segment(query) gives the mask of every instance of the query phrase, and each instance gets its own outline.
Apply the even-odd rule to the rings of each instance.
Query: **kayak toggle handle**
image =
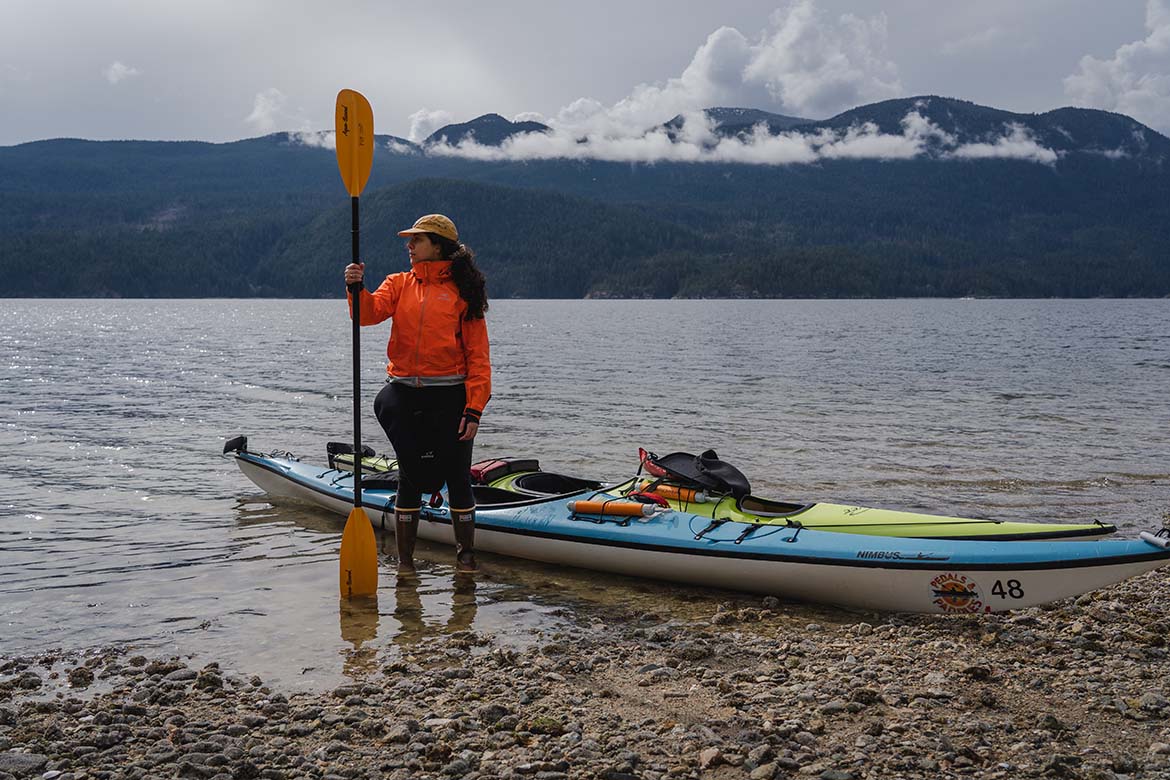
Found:
[[[734,544],[739,545],[760,526],[753,524],[746,529],[734,540]]]
[[[1144,541],[1152,545],[1160,548],[1164,550],[1170,549],[1170,529],[1164,527],[1155,534],[1144,531],[1140,533],[1140,538]]]
[[[694,540],[701,540],[703,536],[719,527],[727,521],[724,519],[713,519],[710,524],[694,536]]]

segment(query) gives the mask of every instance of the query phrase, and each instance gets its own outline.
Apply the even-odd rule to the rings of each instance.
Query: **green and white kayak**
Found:
[[[1084,523],[1025,522],[945,516],[824,502],[801,503],[780,501],[752,496],[720,495],[665,481],[656,485],[647,478],[629,480],[617,485],[604,486],[602,482],[543,471],[534,459],[502,459],[473,466],[473,482],[524,496],[537,497],[561,495],[604,488],[608,493],[655,502],[671,509],[711,519],[711,530],[726,523],[804,528],[842,533],[907,538],[992,541],[1096,540],[1116,533],[1116,526],[1100,522]],[[393,473],[397,464],[392,458],[368,450],[363,462],[363,472]],[[352,452],[332,451],[345,445],[330,445],[330,466],[352,471]]]

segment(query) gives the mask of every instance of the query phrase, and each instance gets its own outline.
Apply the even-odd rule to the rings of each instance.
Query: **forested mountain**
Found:
[[[753,132],[755,127],[762,124],[770,133],[777,134],[804,125],[813,124],[813,120],[787,116],[754,109],[717,107],[707,109],[703,112],[715,127],[715,132],[723,137],[740,136]],[[678,115],[663,125],[672,137],[682,128],[684,121],[683,115]]]
[[[763,165],[721,161],[645,163],[555,159],[485,161],[434,151],[434,144],[460,138],[498,149],[524,128],[493,115],[439,131],[421,146],[382,135],[363,202],[363,246],[371,280],[406,266],[397,230],[424,212],[448,212],[479,256],[494,296],[1048,296],[1161,296],[1170,294],[1170,140],[1125,116],[1077,108],[1026,116],[933,96],[874,103],[819,122],[737,109],[711,109],[718,137],[734,140],[770,133],[790,144],[839,144],[809,163]],[[0,148],[0,296],[329,296],[341,294],[340,271],[348,256],[349,207],[332,152],[313,137],[283,133],[234,143],[47,141]],[[897,159],[851,156],[857,140],[914,151]]]
[[[801,127],[810,132],[818,128],[840,129],[869,122],[885,133],[902,133],[904,119],[913,112],[931,121],[935,126],[961,143],[973,143],[1004,136],[1004,127],[1020,127],[1041,147],[1076,156],[1098,154],[1116,158],[1124,157],[1156,164],[1170,160],[1170,139],[1126,116],[1105,111],[1073,108],[1063,108],[1039,114],[1020,114],[982,106],[966,101],[928,96],[890,100],[853,109],[826,120]]]
[[[551,129],[546,125],[531,121],[513,122],[495,113],[481,116],[467,123],[451,124],[439,129],[424,141],[424,146],[441,143],[454,145],[471,138],[482,145],[499,145],[512,136],[534,132],[543,133]]]

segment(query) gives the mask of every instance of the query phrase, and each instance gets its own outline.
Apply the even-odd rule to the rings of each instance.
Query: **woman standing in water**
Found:
[[[474,262],[474,253],[459,241],[455,224],[443,214],[425,215],[397,235],[407,238],[411,270],[387,276],[373,294],[361,287],[360,325],[367,326],[393,319],[388,346],[387,383],[377,395],[373,409],[395,450],[399,471],[399,484],[395,504],[395,525],[399,576],[415,573],[413,558],[423,492],[434,492],[446,483],[456,546],[457,571],[477,571],[474,550],[475,505],[469,473],[474,438],[491,391],[490,351],[485,316],[488,307],[484,277]],[[346,286],[363,284],[364,263],[345,267]]]

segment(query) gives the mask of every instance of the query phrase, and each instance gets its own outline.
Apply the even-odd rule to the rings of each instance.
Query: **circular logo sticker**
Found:
[[[942,612],[953,613],[965,613],[990,612],[990,607],[985,606],[976,583],[964,575],[956,573],[946,573],[936,576],[930,583],[935,606]]]

